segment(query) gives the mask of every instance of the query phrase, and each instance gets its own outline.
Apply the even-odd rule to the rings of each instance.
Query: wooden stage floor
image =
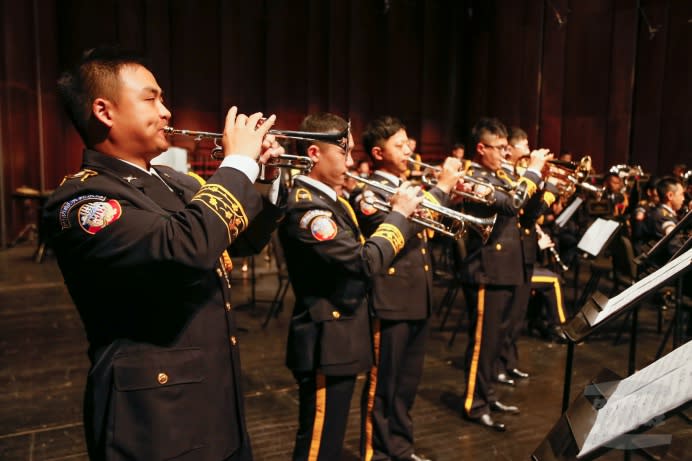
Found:
[[[50,254],[42,264],[32,262],[33,245],[26,243],[17,247],[0,251],[0,461],[86,460],[81,418],[82,395],[88,364],[85,339],[79,317],[65,289],[54,258]],[[464,420],[460,411],[464,386],[463,357],[468,333],[462,329],[451,347],[447,344],[464,302],[460,297],[446,328],[440,331],[440,316],[433,316],[423,378],[413,412],[418,452],[438,461],[465,460],[527,460],[560,416],[566,353],[566,345],[523,334],[520,340],[521,368],[531,373],[530,379],[519,381],[515,388],[499,386],[501,401],[520,406],[521,415],[500,417],[508,426],[508,433],[497,433]],[[293,294],[288,290],[285,311],[263,328],[262,323],[267,311],[267,303],[260,302],[237,310],[239,324],[246,330],[241,337],[247,416],[256,461],[289,460],[297,419],[297,390],[291,374],[284,366],[285,338]],[[604,366],[621,375],[626,375],[628,346],[627,333],[617,346],[613,342],[620,320],[610,329],[606,329],[575,348],[572,399]],[[662,339],[656,328],[656,310],[649,306],[641,309],[637,364],[639,369],[651,362]],[[256,256],[256,300],[271,299],[278,284],[272,262]],[[342,461],[356,460],[358,451],[358,398],[354,396]],[[235,304],[242,304],[252,297],[251,282],[239,272],[240,262],[236,260]],[[602,459],[623,459],[623,452],[613,450]],[[673,316],[670,309],[664,312],[664,328]],[[566,300],[572,300],[571,289],[566,285]],[[441,298],[444,288],[438,286],[435,297]],[[363,382],[362,377],[355,392],[358,396]],[[662,424],[676,424],[673,417]],[[607,279],[602,291],[607,292]]]

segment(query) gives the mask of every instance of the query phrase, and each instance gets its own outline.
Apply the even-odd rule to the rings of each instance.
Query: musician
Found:
[[[645,246],[657,237],[655,227],[651,217],[659,203],[658,194],[656,188],[657,179],[653,175],[644,187],[646,198],[640,201],[633,211],[630,217],[630,228],[632,244],[636,254],[642,253]]]
[[[499,402],[495,387],[495,370],[503,340],[507,332],[507,325],[503,323],[512,307],[517,289],[529,282],[530,276],[524,263],[523,237],[517,215],[535,193],[542,180],[541,175],[545,162],[550,156],[545,149],[531,152],[527,168],[516,181],[506,175],[500,166],[508,151],[507,128],[496,118],[481,118],[472,129],[470,146],[474,148],[474,162],[469,174],[486,180],[495,186],[494,203],[467,202],[464,211],[475,216],[486,217],[497,213],[497,219],[489,239],[485,245],[474,233],[468,234],[467,250],[468,254],[462,265],[463,289],[469,306],[470,324],[465,366],[467,383],[464,404],[464,412],[469,419],[482,425],[502,432],[506,429],[504,424],[496,421],[491,417],[490,411],[518,414],[518,407]]]
[[[657,193],[660,199],[659,205],[655,208],[651,214],[651,225],[654,230],[655,236],[658,241],[673,230],[679,221],[678,213],[683,207],[685,199],[683,186],[681,180],[673,176],[668,176],[660,179],[657,183]],[[662,262],[667,261],[675,252],[681,248],[684,243],[683,234],[679,234],[676,238],[671,239],[668,245],[666,254],[662,256]]]
[[[626,194],[626,189],[620,176],[617,173],[609,172],[604,175],[602,185],[604,186],[605,190],[603,198],[608,201],[612,209],[612,215],[616,217],[623,215],[628,207],[628,198]]]
[[[374,361],[368,306],[368,281],[386,269],[414,233],[414,227],[407,219],[421,202],[420,189],[404,182],[390,199],[392,210],[368,239],[364,237],[359,227],[353,210],[346,199],[337,195],[336,189],[342,186],[347,169],[353,165],[351,154],[354,143],[350,131],[344,137],[347,143],[313,142],[298,142],[300,153],[309,157],[315,163],[309,174],[295,177],[288,201],[287,216],[279,229],[279,237],[283,247],[290,279],[295,295],[295,303],[289,329],[287,347],[287,366],[293,373],[299,388],[299,422],[293,456],[294,460],[317,460],[330,461],[340,459],[351,399],[357,375],[368,370]],[[307,116],[301,124],[301,129],[315,132],[336,134],[347,131],[348,123],[337,115],[320,113]]]
[[[423,370],[423,362],[433,294],[431,254],[426,230],[420,225],[416,235],[409,239],[385,272],[375,275],[373,282],[373,299],[375,363],[367,377],[364,410],[366,414],[363,449],[364,459],[381,460],[423,460],[414,450],[413,422],[410,415]],[[384,116],[369,122],[362,136],[363,147],[372,160],[375,170],[370,179],[393,188],[398,187],[404,180],[409,157],[412,153],[405,127],[401,121],[391,116]],[[373,235],[388,215],[370,203],[371,196],[386,202],[387,192],[364,185],[352,193],[352,204],[365,237]],[[448,158],[441,169],[436,186],[425,194],[427,199],[437,204],[446,204],[451,190],[459,180],[461,163],[456,159]]]
[[[557,190],[553,191],[544,196],[544,192],[540,189],[519,211],[518,225],[520,225],[523,265],[527,277],[526,283],[516,286],[513,298],[513,305],[506,313],[507,317],[503,319],[503,323],[507,326],[507,330],[496,365],[495,375],[498,382],[512,386],[515,384],[515,379],[525,379],[529,377],[529,373],[521,370],[518,365],[519,357],[517,342],[523,328],[527,315],[527,311],[532,288],[532,277],[539,249],[536,228],[536,218],[542,216],[555,199]],[[510,127],[508,135],[508,157],[510,166],[516,164],[519,159],[530,155],[531,150],[529,146],[527,133],[519,127]],[[554,245],[548,235],[543,235],[544,246],[547,248]],[[513,171],[505,173],[514,181],[518,179]],[[544,155],[549,151],[543,150]]]
[[[163,103],[162,89],[143,61],[108,47],[87,51],[77,68],[62,75],[58,88],[69,116],[85,144],[81,171],[67,176],[46,203],[42,223],[86,332],[91,363],[85,391],[84,426],[89,457],[93,460],[154,460],[191,458],[208,461],[253,459],[244,416],[237,328],[230,298],[230,277],[224,251],[244,243],[255,253],[263,247],[283,212],[261,197],[252,185],[259,172],[257,160],[263,161],[283,151],[268,133],[276,118],[272,115],[257,129],[260,112],[247,117],[232,107],[227,114],[223,140],[225,159],[203,187],[194,178],[167,167],[152,167],[150,161],[170,146],[163,130],[172,115]]]

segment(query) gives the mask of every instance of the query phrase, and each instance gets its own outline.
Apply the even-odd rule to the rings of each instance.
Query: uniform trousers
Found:
[[[340,459],[348,418],[350,404],[356,381],[357,375],[335,376],[328,376],[316,371],[311,372],[293,372],[294,376],[299,386],[299,427],[297,432],[292,460],[331,461]]]
[[[376,362],[368,376],[363,396],[362,409],[366,413],[362,419],[364,426],[363,431],[362,454],[364,460],[395,460],[409,458],[413,451],[413,422],[410,414],[423,371],[426,339],[428,335],[428,320],[380,320],[375,322],[374,339]]]
[[[504,338],[496,368],[495,376],[501,373],[507,373],[508,370],[519,368],[518,364],[519,356],[517,342],[521,334],[527,314],[530,295],[531,295],[531,283],[528,282],[522,285],[516,286],[511,308],[506,313],[506,318],[503,318],[503,328],[505,328],[507,333]],[[525,272],[530,275],[532,272],[532,266],[526,266]]]
[[[503,322],[512,306],[516,287],[507,285],[465,285],[463,287],[469,310],[469,337],[465,360],[466,386],[464,401],[464,410],[467,416],[475,418],[490,412],[489,405],[498,400],[495,389],[496,367],[506,330],[506,326]]]
[[[536,269],[532,278],[531,286],[538,301],[545,306],[546,318],[548,324],[553,326],[565,323],[569,315],[564,306],[561,285],[562,281],[560,276],[551,271],[544,269]]]

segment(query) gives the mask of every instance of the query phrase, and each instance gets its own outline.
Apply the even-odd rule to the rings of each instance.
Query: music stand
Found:
[[[601,218],[597,218],[588,228],[578,243],[577,247],[582,253],[584,259],[589,259],[596,260],[610,243],[621,225],[618,221]],[[602,265],[598,266],[592,265],[592,270],[589,279],[582,292],[581,297],[577,300],[579,273],[579,258],[577,258],[577,262],[573,284],[573,311],[584,303],[590,294],[594,292],[603,273],[607,268]]]
[[[566,411],[569,401],[574,349],[574,345],[583,340],[597,330],[628,311],[642,300],[668,281],[679,277],[692,267],[692,248],[687,251],[610,299],[596,291],[579,311],[562,329],[568,340],[568,346],[565,371],[562,411]]]
[[[593,459],[604,454],[613,448],[641,449],[668,444],[668,449],[660,460],[684,460],[686,455],[684,446],[690,442],[675,437],[671,434],[643,434],[667,416],[683,411],[692,399],[692,388],[688,384],[692,376],[692,341],[684,345],[623,380],[609,369],[602,370],[570,405],[530,457],[535,461],[568,461]]]

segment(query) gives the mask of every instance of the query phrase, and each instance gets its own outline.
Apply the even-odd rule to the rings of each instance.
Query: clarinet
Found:
[[[548,247],[548,249],[554,257],[555,261],[560,267],[565,272],[569,270],[569,268],[561,259],[558,252],[554,247]],[[545,234],[539,224],[535,224],[536,230],[539,237],[540,238],[544,236]]]

